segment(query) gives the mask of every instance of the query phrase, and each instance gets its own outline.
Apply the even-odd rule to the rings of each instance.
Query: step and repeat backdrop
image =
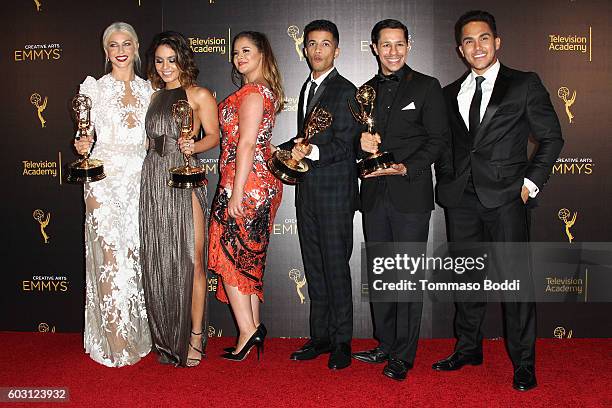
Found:
[[[66,183],[65,166],[76,158],[71,146],[75,128],[69,103],[86,75],[103,76],[105,61],[100,39],[104,28],[114,21],[129,21],[139,34],[142,57],[155,33],[169,29],[183,33],[189,40],[200,69],[199,84],[212,90],[219,102],[235,90],[230,79],[231,37],[244,29],[267,33],[283,74],[287,107],[277,118],[273,141],[279,143],[295,136],[298,93],[310,70],[302,54],[304,25],[313,19],[327,18],[339,26],[341,52],[336,64],[340,72],[358,86],[375,74],[378,66],[368,44],[372,25],[384,18],[398,18],[408,26],[413,46],[407,61],[412,68],[437,77],[444,86],[466,71],[456,51],[453,28],[457,17],[469,9],[482,8],[496,15],[502,46],[499,60],[510,67],[537,72],[545,83],[562,125],[566,144],[532,215],[533,241],[562,242],[611,241],[609,203],[612,198],[612,139],[610,135],[612,117],[611,28],[612,7],[609,1],[558,0],[528,1],[397,0],[309,1],[297,2],[273,0],[137,0],[103,1],[32,0],[6,3],[1,31],[0,65],[4,80],[0,114],[3,133],[0,165],[5,192],[1,201],[3,219],[2,270],[0,289],[0,330],[55,332],[82,331],[84,290],[83,202],[82,186]],[[303,337],[308,335],[309,296],[300,255],[292,186],[287,188],[275,221],[269,249],[265,281],[266,299],[262,314],[272,336]],[[545,303],[538,305],[538,334],[542,337],[612,337],[609,303]],[[360,212],[354,218],[353,288],[355,337],[371,337],[370,305],[362,301],[360,277],[360,250],[363,239]],[[454,306],[448,303],[425,303],[422,324],[422,337],[451,337]],[[213,276],[208,278],[210,337],[234,335],[234,324],[228,307],[212,299],[219,280]],[[484,332],[489,338],[502,335],[500,304],[491,304]],[[213,192],[218,179],[218,148],[201,156],[209,176],[209,193]],[[432,217],[430,239],[435,242],[445,242],[444,214],[438,207]]]

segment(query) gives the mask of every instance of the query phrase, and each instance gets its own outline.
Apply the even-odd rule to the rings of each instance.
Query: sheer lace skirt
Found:
[[[151,338],[149,330],[142,286],[138,239],[134,241],[133,236],[138,237],[137,215],[135,223],[129,219],[133,212],[124,207],[134,207],[134,203],[122,202],[113,199],[105,201],[97,199],[89,185],[85,189],[86,216],[85,223],[86,267],[86,291],[84,345],[93,360],[106,366],[117,367],[136,363],[151,350]]]

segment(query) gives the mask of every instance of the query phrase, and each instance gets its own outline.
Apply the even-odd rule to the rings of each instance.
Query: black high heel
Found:
[[[265,340],[265,338],[267,334],[267,329],[262,322],[257,327],[257,329],[259,329],[262,335],[262,340]],[[232,353],[235,351],[235,347],[234,346],[233,347],[229,347],[222,349],[227,353]]]
[[[205,354],[202,350],[195,347],[189,341],[189,347],[199,353],[200,353],[200,357],[199,359],[193,358],[189,358],[188,356],[186,366],[189,367],[194,367],[199,365],[201,361]],[[202,332],[198,333],[191,331],[191,335],[192,334],[196,336],[204,334]],[[200,342],[203,344],[203,341]],[[203,348],[202,346],[199,347]]]
[[[264,336],[258,327],[256,330],[243,347],[239,352],[235,354],[231,352],[227,352],[221,356],[222,358],[233,361],[242,361],[246,358],[253,347],[256,347],[257,351],[257,357],[259,361],[261,355],[263,355]]]

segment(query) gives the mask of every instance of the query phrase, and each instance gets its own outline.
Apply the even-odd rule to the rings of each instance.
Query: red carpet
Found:
[[[0,333],[0,387],[14,386],[69,387],[70,403],[30,403],[29,406],[122,407],[312,407],[408,407],[412,406],[475,407],[612,407],[612,339],[538,340],[537,368],[539,387],[524,394],[511,389],[511,367],[502,341],[486,341],[484,347],[484,365],[477,367],[466,367],[457,372],[443,373],[433,371],[430,366],[433,361],[448,354],[454,342],[450,340],[424,340],[420,342],[416,365],[405,382],[398,383],[381,375],[382,366],[354,362],[350,368],[336,372],[327,369],[327,356],[308,362],[290,362],[287,357],[304,340],[267,339],[264,359],[258,363],[253,352],[247,362],[237,363],[219,359],[221,349],[231,344],[232,338],[212,338],[208,349],[209,357],[197,368],[177,368],[160,365],[152,354],[135,366],[116,369],[106,368],[92,361],[83,353],[81,336],[76,334],[31,333]],[[373,341],[357,340],[352,343],[355,350],[373,346]],[[0,403],[0,407],[29,405]]]

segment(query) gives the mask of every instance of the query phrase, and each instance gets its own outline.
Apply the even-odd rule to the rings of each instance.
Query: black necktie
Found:
[[[307,98],[306,106],[306,110],[308,110],[308,108],[313,98],[316,91],[317,85],[315,81],[311,80],[310,82],[310,86]]]
[[[478,76],[475,78],[476,82],[476,89],[470,105],[469,114],[469,130],[472,137],[475,137],[479,127],[480,123],[480,110],[482,98],[482,90],[481,85],[485,78],[481,76]]]

